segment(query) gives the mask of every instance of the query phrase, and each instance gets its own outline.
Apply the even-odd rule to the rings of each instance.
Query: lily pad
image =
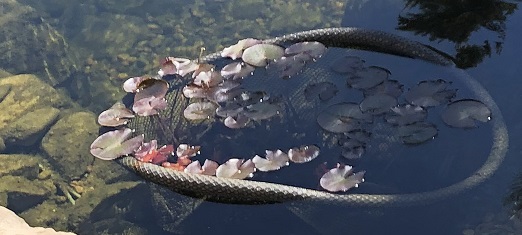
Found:
[[[414,87],[409,90],[405,95],[405,100],[412,104],[423,107],[430,107],[437,106],[450,101],[456,94],[456,90],[448,89],[447,88],[452,82],[447,82],[441,79],[436,80],[424,81],[419,83]]]
[[[127,124],[127,123],[131,117],[132,119],[134,116],[133,112],[125,107],[121,102],[116,102],[111,108],[102,112],[98,117],[98,123],[103,126],[107,126],[114,127]]]
[[[208,119],[214,116],[217,107],[214,103],[210,102],[195,102],[197,103],[192,103],[185,108],[184,113],[184,117],[190,120],[199,120]]]
[[[133,132],[130,128],[125,128],[125,129],[110,131],[105,133],[100,136],[91,144],[90,149],[90,153],[94,156],[100,159],[105,160],[112,160],[122,156],[127,155],[133,153],[142,145],[144,137],[142,134],[133,138],[129,139]]]
[[[314,41],[312,42],[302,42],[294,44],[285,49],[285,54],[289,55],[300,54],[300,53],[305,54],[310,56],[311,58],[316,59],[320,58],[326,51],[327,48],[323,44],[319,42]]]
[[[469,99],[463,99],[451,103],[446,107],[442,113],[442,120],[448,125],[452,127],[461,128],[473,128],[477,126],[476,121],[485,122],[491,120],[491,110],[483,103],[477,100]]]
[[[332,63],[331,68],[334,72],[340,73],[343,74],[348,74],[346,73],[352,74],[359,70],[363,69],[365,61],[358,57],[354,56],[350,56],[346,55],[341,58],[338,59]]]
[[[397,105],[397,99],[394,97],[389,95],[383,94],[376,94],[374,95],[368,96],[363,99],[359,105],[362,112],[374,115],[377,115],[385,113],[389,111],[393,107]]]
[[[370,66],[370,67],[356,71],[353,75],[348,78],[347,82],[350,87],[357,89],[369,89],[374,87],[382,83],[389,78],[390,72],[386,69],[380,67],[374,66]]]
[[[216,176],[219,177],[225,178],[244,179],[250,177],[252,177],[254,172],[255,172],[255,166],[251,159],[244,161],[243,159],[239,159],[233,158],[231,159],[230,159],[225,163],[219,166],[216,171]]]
[[[335,133],[341,133],[348,132],[353,130],[360,129],[361,123],[370,123],[373,121],[373,117],[369,114],[366,114],[362,112],[357,104],[353,103],[338,103],[340,104],[335,104],[328,107],[322,112],[317,116],[317,122],[324,130]]]
[[[297,163],[303,163],[308,162],[316,158],[319,154],[319,147],[318,147],[314,145],[305,145],[307,146],[302,146],[298,148],[293,148],[288,151],[288,156],[291,161]]]
[[[331,192],[338,192],[340,191],[345,192],[351,188],[356,187],[361,183],[364,182],[364,178],[365,170],[354,174],[352,166],[344,165],[338,165],[337,167],[330,170],[321,177],[320,182],[321,187]]]
[[[423,107],[407,104],[404,105],[401,105],[391,108],[391,112],[390,112],[385,115],[385,119],[388,123],[396,125],[406,125],[425,120],[428,113]]]
[[[259,67],[263,67],[267,65],[268,61],[272,61],[281,58],[284,54],[284,49],[279,46],[271,44],[257,44],[252,46],[245,49],[243,53],[242,58],[244,62],[253,66]]]
[[[252,159],[252,161],[255,165],[256,169],[266,172],[267,171],[274,171],[279,169],[284,166],[288,166],[289,158],[287,154],[280,150],[273,151],[267,150],[266,151],[265,159],[257,155]]]
[[[384,82],[372,88],[363,90],[363,92],[364,96],[368,96],[378,94],[384,94],[392,96],[397,98],[402,95],[404,89],[402,84],[400,84],[400,82],[396,80],[385,80]]]
[[[329,100],[335,96],[339,90],[337,88],[333,83],[329,82],[320,82],[318,83],[310,84],[305,88],[304,92],[305,98],[309,101],[313,100],[314,98],[318,96],[321,101],[325,101]]]
[[[398,133],[403,143],[408,144],[420,144],[432,139],[437,135],[438,131],[435,125],[430,123],[422,122],[419,122],[412,124],[398,127]]]

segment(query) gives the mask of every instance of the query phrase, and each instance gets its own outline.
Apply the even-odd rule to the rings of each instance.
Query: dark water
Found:
[[[517,143],[522,136],[522,127],[519,121],[522,109],[519,77],[522,70],[520,56],[522,50],[518,44],[522,39],[522,14],[514,8],[517,2],[485,1],[461,1],[459,5],[451,1],[436,1],[431,5],[423,5],[423,1],[370,1],[347,3],[342,26],[356,27],[381,30],[422,42],[454,56],[458,47],[460,51],[457,57],[461,66],[469,68],[464,71],[484,86],[498,105],[508,126],[510,141],[510,147],[504,162],[492,178],[472,190],[430,205],[401,208],[367,208],[309,205],[305,203],[297,205],[288,204],[255,206],[227,205],[204,202],[176,228],[163,232],[158,222],[168,222],[168,218],[158,219],[149,205],[147,190],[140,188],[107,200],[108,204],[117,201],[135,205],[143,203],[122,218],[155,234],[388,234],[461,234],[475,230],[475,234],[515,234],[522,232],[514,225],[516,218],[510,220],[510,207],[503,204],[517,175],[522,170],[521,149]],[[467,177],[485,161],[491,147],[491,123],[482,124],[480,128],[469,130],[457,130],[448,128],[435,116],[429,119],[439,127],[439,134],[434,140],[422,145],[413,147],[395,146],[387,151],[369,150],[365,157],[369,159],[360,163],[357,167],[382,170],[368,171],[367,180],[355,193],[406,193],[428,191],[453,184]],[[355,55],[361,56],[367,63],[385,67],[391,71],[393,77],[409,87],[422,80],[441,78],[451,80],[457,76],[440,67],[407,59],[373,53],[354,51]],[[405,30],[399,30],[399,16],[410,17],[409,13],[421,14],[425,20],[410,21]],[[473,93],[461,83],[456,80],[454,86],[459,89],[459,98],[474,98]],[[90,218],[90,222],[104,221],[104,206],[98,206]],[[317,161],[331,163],[344,160],[335,157],[336,152],[327,152],[328,158]],[[299,183],[301,176],[286,174],[277,177],[288,177],[288,183]],[[219,1],[206,1],[207,7],[219,10]],[[513,12],[502,14],[497,10],[501,7],[513,7]],[[464,45],[476,45],[471,52],[462,50]],[[483,44],[487,39],[490,52],[489,56]],[[379,142],[374,142],[370,149],[379,149]],[[167,197],[180,197],[172,193],[166,193]],[[93,231],[79,229],[80,234]],[[148,200],[138,201],[142,194]],[[436,8],[441,11],[436,13],[428,11]],[[256,146],[258,152],[266,147]],[[301,186],[317,188],[314,184]],[[313,169],[301,169],[312,173]],[[434,113],[441,112],[435,108]],[[118,233],[115,227],[114,234]]]

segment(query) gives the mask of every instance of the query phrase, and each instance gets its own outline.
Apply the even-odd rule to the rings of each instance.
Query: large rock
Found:
[[[93,164],[94,158],[89,152],[91,143],[97,138],[99,127],[96,122],[96,115],[90,112],[76,112],[62,118],[54,125],[50,129],[44,137],[42,141],[42,148],[47,155],[51,162],[58,166],[57,170],[65,176],[69,178],[79,177],[87,171],[87,167]]]
[[[32,145],[44,135],[50,125],[55,122],[58,114],[58,110],[70,109],[79,106],[72,102],[70,98],[60,93],[49,85],[43,82],[33,75],[22,74],[3,78],[0,79],[0,90],[4,90],[3,99],[0,99],[0,137],[8,148],[10,145],[25,146]]]
[[[32,227],[27,224],[24,219],[19,217],[12,211],[0,205],[0,218],[2,218],[0,221],[0,234],[27,234],[50,235],[74,235],[74,233],[66,232],[58,232],[51,228],[36,227]]]
[[[55,86],[72,77],[75,73],[79,71],[77,65],[79,60],[76,51],[70,49],[68,44],[62,34],[55,29],[33,8],[14,0],[0,0],[0,4],[3,14],[0,15],[0,67],[13,74],[24,73],[29,73],[36,74],[50,85]]]

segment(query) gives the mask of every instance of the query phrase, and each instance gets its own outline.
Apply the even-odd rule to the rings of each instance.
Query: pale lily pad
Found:
[[[194,84],[189,84],[184,87],[183,88],[183,93],[186,98],[206,98],[208,95],[209,90],[202,87],[198,86]]]
[[[177,147],[176,151],[176,155],[181,158],[182,157],[193,157],[200,153],[199,152],[201,148],[201,146],[193,146],[186,144],[181,144]]]
[[[446,107],[442,113],[442,120],[448,125],[452,127],[461,128],[473,128],[477,126],[476,121],[485,122],[491,120],[491,110],[483,103],[477,100],[467,99],[459,100],[451,103]]]
[[[358,159],[365,153],[365,149],[366,147],[364,143],[358,140],[349,138],[351,139],[340,140],[339,143],[340,144],[342,149],[341,154],[344,158],[349,159]]]
[[[289,55],[300,54],[300,53],[305,54],[310,56],[311,58],[316,59],[320,58],[326,51],[327,48],[323,44],[319,42],[314,41],[312,42],[302,42],[294,44],[285,49],[285,54]]]
[[[216,109],[216,115],[217,115],[224,118],[237,115],[243,111],[244,109],[245,108],[241,105],[237,103],[227,103],[223,106],[221,106]]]
[[[197,103],[192,103],[185,108],[184,113],[184,117],[190,120],[199,120],[208,119],[214,116],[217,107],[214,103],[210,102],[195,102]]]
[[[103,126],[107,126],[114,127],[127,124],[130,118],[133,118],[134,116],[133,112],[125,107],[121,102],[117,102],[109,109],[102,112],[98,117],[98,123]]]
[[[397,105],[397,99],[394,97],[389,95],[383,94],[376,94],[374,95],[368,96],[363,99],[359,105],[362,112],[374,115],[378,115],[387,112],[393,107]]]
[[[257,169],[264,172],[277,170],[284,166],[288,166],[289,159],[288,155],[280,150],[273,151],[267,150],[266,151],[265,159],[257,155],[252,159],[252,161]]]
[[[279,46],[271,44],[257,44],[252,46],[245,49],[243,53],[242,58],[244,62],[253,66],[259,67],[263,67],[267,65],[269,61],[273,61],[273,60],[281,58],[284,54],[284,49]]]
[[[409,90],[405,95],[405,99],[410,103],[419,106],[426,107],[430,107],[437,106],[450,101],[456,94],[456,90],[446,89],[452,82],[447,82],[441,79],[436,80],[424,81],[419,83],[414,87]]]
[[[135,102],[141,99],[146,98],[154,97],[161,98],[165,97],[165,96],[168,91],[169,85],[165,80],[153,78],[148,79],[144,80],[138,84],[138,89],[136,90],[136,94],[134,98]]]
[[[240,114],[233,116],[229,116],[225,118],[224,123],[225,126],[232,129],[237,129],[245,127],[250,121],[251,120],[247,117],[241,114]]]
[[[188,165],[187,166],[184,170],[185,173],[208,175],[212,176],[216,174],[216,171],[218,167],[218,163],[215,162],[211,160],[206,159],[203,165],[204,166],[201,166],[199,161],[194,161]]]
[[[162,110],[166,109],[167,105],[167,101],[163,98],[159,98],[152,96],[150,97],[146,97],[134,102],[133,106],[132,108],[135,113],[140,116],[149,116],[158,114],[160,110]]]
[[[337,167],[330,170],[321,177],[320,182],[321,187],[331,192],[338,192],[340,191],[345,192],[351,188],[356,187],[361,183],[364,182],[364,178],[365,170],[354,174],[352,166],[344,165],[338,165]]]
[[[339,90],[337,88],[333,83],[329,82],[320,82],[318,83],[310,84],[305,88],[304,92],[305,98],[309,101],[313,100],[314,99],[318,96],[321,101],[325,101],[329,100],[335,96]]]
[[[422,122],[419,122],[412,124],[398,127],[398,133],[401,138],[402,142],[406,144],[420,144],[432,139],[437,135],[438,131],[435,125],[430,123]]]
[[[391,108],[391,112],[390,112],[385,115],[385,119],[388,123],[396,125],[406,125],[425,120],[428,113],[423,107],[407,104],[404,105],[401,105]]]
[[[151,78],[143,77],[133,77],[128,79],[123,83],[123,87],[124,91],[131,93],[135,93],[138,88],[138,85],[143,81]]]
[[[132,134],[133,132],[130,128],[124,128],[126,129],[110,131],[101,135],[91,144],[90,149],[90,153],[94,156],[100,159],[105,160],[112,160],[122,156],[127,155],[133,153],[142,145],[144,137],[140,135],[130,139],[128,139]]]
[[[387,80],[390,73],[387,69],[375,66],[370,66],[370,67],[356,71],[353,75],[348,78],[347,82],[350,87],[358,89],[369,89],[374,87],[382,83]]]
[[[284,56],[279,58],[274,61],[270,66],[274,66],[276,69],[278,77],[283,78],[289,78],[297,74],[302,71],[305,65],[306,60],[309,60],[308,56],[303,56],[303,54],[296,54],[298,55],[290,56]]]
[[[242,57],[243,51],[247,48],[260,43],[262,42],[261,40],[250,38],[246,38],[248,39],[244,39],[237,41],[239,42],[231,46],[227,47],[221,52],[221,56],[224,57],[229,57],[234,60]]]
[[[291,161],[295,163],[303,163],[308,162],[316,158],[319,154],[319,147],[318,147],[314,145],[305,145],[307,146],[302,146],[298,148],[293,148],[288,151],[288,156],[290,160]]]
[[[223,77],[228,78],[237,79],[244,78],[252,74],[255,70],[253,66],[246,64],[242,62],[233,62],[223,67],[220,72]]]
[[[237,159],[233,158],[231,159],[230,159],[225,163],[219,166],[216,171],[216,176],[219,177],[225,178],[244,179],[250,177],[252,177],[254,172],[255,172],[255,166],[251,159],[245,161],[242,159]]]
[[[204,71],[206,72],[201,72],[195,77],[193,82],[195,85],[207,88],[216,86],[224,80],[224,79],[219,72],[213,71]]]

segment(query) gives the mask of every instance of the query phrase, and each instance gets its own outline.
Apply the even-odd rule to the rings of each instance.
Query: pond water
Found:
[[[517,8],[517,2],[493,0],[448,2],[442,1],[355,0],[351,1],[190,1],[129,1],[126,6],[116,1],[88,1],[84,3],[54,0],[50,5],[28,0],[18,3],[38,10],[80,59],[76,77],[52,85],[80,105],[74,108],[98,114],[125,96],[121,86],[126,78],[154,74],[160,68],[159,61],[166,56],[197,58],[203,45],[206,49],[203,54],[216,51],[247,37],[266,38],[296,31],[327,27],[354,27],[384,31],[426,44],[454,58],[460,68],[440,66],[422,61],[374,52],[336,48],[330,49],[318,61],[307,63],[304,72],[286,79],[275,77],[268,69],[258,68],[252,77],[245,78],[244,88],[253,91],[261,90],[282,107],[276,116],[266,120],[256,121],[245,129],[227,129],[219,119],[191,125],[193,129],[174,129],[175,123],[169,128],[181,141],[202,146],[199,161],[208,158],[221,162],[230,157],[250,158],[256,155],[264,156],[265,150],[288,149],[312,143],[320,148],[320,156],[308,163],[291,165],[275,172],[256,172],[252,180],[272,182],[324,191],[319,184],[320,176],[338,163],[354,166],[357,171],[365,170],[365,182],[343,194],[393,194],[398,201],[406,194],[419,196],[419,200],[399,206],[390,203],[379,207],[345,203],[333,204],[302,201],[263,205],[241,205],[207,202],[183,196],[151,183],[113,162],[96,160],[90,164],[89,173],[78,176],[62,176],[65,183],[72,181],[86,189],[73,205],[66,199],[62,182],[56,183],[56,192],[42,203],[31,208],[11,208],[34,226],[47,226],[83,234],[398,234],[522,234],[520,205],[522,174],[521,147],[516,143],[522,136],[519,114],[522,110],[519,76],[522,33],[522,15]],[[347,54],[364,60],[365,66],[377,66],[389,72],[388,79],[399,81],[405,91],[397,98],[400,104],[405,103],[408,91],[423,81],[448,81],[447,89],[457,89],[452,100],[475,99],[483,102],[493,110],[492,120],[469,129],[453,128],[445,124],[442,119],[446,103],[429,109],[426,122],[435,127],[437,132],[433,138],[409,144],[397,134],[396,127],[386,122],[381,114],[373,117],[373,122],[361,125],[371,134],[360,159],[346,159],[339,144],[340,134],[332,133],[319,125],[317,119],[331,105],[344,102],[360,103],[365,96],[361,90],[346,86],[346,75],[332,72],[334,62]],[[305,90],[311,83],[330,81],[338,90],[331,99],[304,98]],[[25,154],[44,155],[38,142],[29,149],[7,143],[5,154]],[[459,183],[487,174],[485,181],[454,194]],[[31,72],[45,78],[45,72],[9,69],[3,63],[0,67],[13,74]],[[186,82],[170,78],[171,90],[182,89]],[[501,163],[497,170],[489,155],[499,150]],[[434,196],[437,200],[432,201],[430,193],[442,188],[448,192],[448,196]],[[152,134],[145,138],[157,138],[162,146],[171,140]],[[503,135],[499,137],[505,120],[510,140]],[[7,193],[6,207],[13,207],[13,201]],[[485,164],[495,169],[475,172]],[[7,11],[13,2],[0,2]],[[149,121],[164,130],[165,123]],[[182,108],[169,115],[183,114]],[[509,144],[507,153],[501,150]],[[87,147],[95,139],[88,139]]]

